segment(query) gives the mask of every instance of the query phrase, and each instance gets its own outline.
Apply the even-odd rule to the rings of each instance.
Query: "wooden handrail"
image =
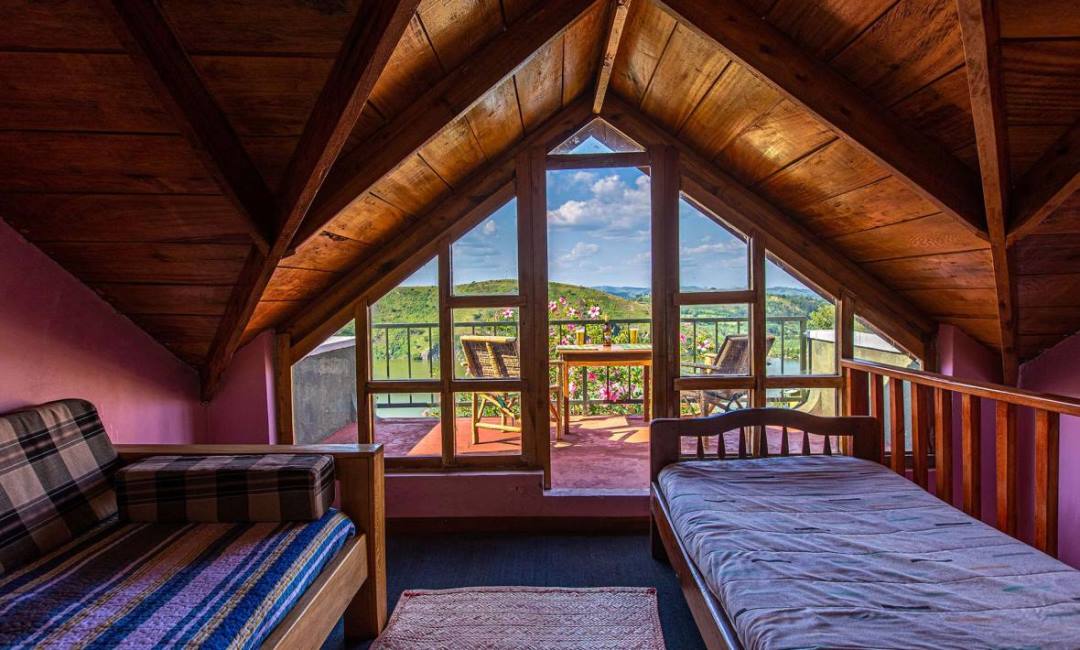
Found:
[[[996,526],[1009,535],[1017,536],[1021,494],[1018,485],[1017,414],[1020,407],[1033,409],[1035,418],[1033,450],[1035,468],[1032,516],[1034,525],[1033,544],[1052,556],[1057,552],[1060,449],[1060,415],[1080,416],[1080,400],[985,382],[961,380],[941,374],[904,369],[871,362],[843,358],[841,365],[844,375],[847,415],[873,415],[890,424],[890,466],[900,475],[907,476],[907,437],[905,433],[905,403],[902,382],[908,382],[910,386],[912,480],[929,489],[929,453],[933,447],[936,495],[950,503],[955,503],[952,487],[954,464],[959,463],[962,492],[958,502],[965,512],[978,519],[982,515],[981,490],[982,399],[995,402],[994,461],[992,471],[994,477]],[[960,395],[961,453],[953,454],[953,395]],[[894,388],[888,391],[889,400],[882,399],[884,377],[890,377]]]
[[[938,388],[982,398],[1040,410],[1054,411],[1060,414],[1080,417],[1080,399],[1057,395],[1036,392],[994,383],[960,379],[942,374],[900,368],[872,362],[848,359],[841,360],[842,368],[862,371],[894,378],[933,388]]]

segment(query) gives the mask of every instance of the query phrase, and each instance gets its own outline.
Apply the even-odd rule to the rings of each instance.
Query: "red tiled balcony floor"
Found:
[[[570,429],[561,441],[552,441],[552,488],[591,489],[648,490],[649,429],[639,416],[611,415],[571,416]],[[376,420],[376,440],[383,443],[388,457],[409,457],[438,456],[440,452],[441,426],[436,418],[393,418]],[[479,444],[472,444],[469,418],[458,418],[456,437],[457,454],[518,454],[520,449],[519,434],[480,428]],[[354,424],[333,433],[324,442],[350,442],[356,440],[357,430]],[[780,431],[770,429],[768,436],[770,453],[779,454]],[[738,453],[737,434],[729,433],[726,438],[726,451],[730,456]],[[789,444],[795,454],[802,447],[802,433],[791,432]],[[821,453],[824,439],[813,435],[810,442],[814,453]],[[683,439],[683,452],[689,454],[695,453],[695,442],[690,439]],[[712,441],[705,446],[708,454],[716,455],[716,442]],[[484,418],[488,422],[498,422],[497,418]]]

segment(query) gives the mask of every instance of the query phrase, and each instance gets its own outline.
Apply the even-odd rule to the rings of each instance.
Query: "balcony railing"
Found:
[[[399,380],[428,379],[436,375],[440,352],[437,322],[373,324],[371,335],[373,378]],[[642,374],[640,370],[623,368],[613,374],[613,368],[590,369],[582,368],[573,381],[579,382],[570,406],[588,413],[590,405],[609,404],[628,406],[642,404]],[[776,338],[769,361],[776,366],[769,371],[776,374],[808,374],[812,366],[812,348],[807,337],[808,321],[807,317],[776,317],[767,319],[768,332]],[[691,317],[681,319],[680,330],[687,340],[682,346],[685,361],[696,363],[709,362],[724,336],[747,334],[748,319],[720,317]],[[551,319],[549,323],[549,346],[553,356],[555,345],[575,342],[577,330],[584,330],[587,342],[602,341],[603,321],[582,319]],[[518,320],[458,321],[454,325],[454,334],[517,336]],[[629,329],[637,328],[640,334],[639,342],[650,342],[651,322],[649,318],[621,318],[607,321],[619,333],[615,338],[616,342],[629,342]],[[437,405],[436,395],[384,395],[380,408],[425,408]],[[606,395],[620,395],[613,399],[590,398],[591,390],[598,385],[604,385]],[[710,337],[713,348],[704,348],[696,343]]]

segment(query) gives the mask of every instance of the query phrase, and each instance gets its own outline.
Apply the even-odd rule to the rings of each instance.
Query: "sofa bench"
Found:
[[[92,404],[81,400],[64,400],[0,416],[0,646],[318,648],[343,616],[349,637],[373,638],[386,622],[382,455],[380,445],[269,446],[265,445],[112,445]],[[222,521],[215,523],[163,521],[123,521],[116,515],[116,474],[125,465],[154,456],[298,454],[333,456],[339,509],[330,509],[313,521]]]

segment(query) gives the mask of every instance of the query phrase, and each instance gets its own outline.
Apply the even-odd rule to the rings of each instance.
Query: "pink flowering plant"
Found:
[[[571,401],[571,413],[576,414],[625,414],[641,412],[640,401],[643,396],[643,370],[639,367],[576,368],[572,370],[567,386]],[[611,322],[613,343],[630,343],[629,327],[605,312],[602,306],[583,300],[569,299],[565,296],[559,296],[548,303],[549,320],[549,352],[553,360],[558,358],[557,346],[576,344],[578,331],[584,332],[586,343],[597,344],[602,341],[604,321]],[[633,323],[639,332],[638,343],[648,343],[648,323]],[[552,366],[552,381],[558,381],[558,366]]]

